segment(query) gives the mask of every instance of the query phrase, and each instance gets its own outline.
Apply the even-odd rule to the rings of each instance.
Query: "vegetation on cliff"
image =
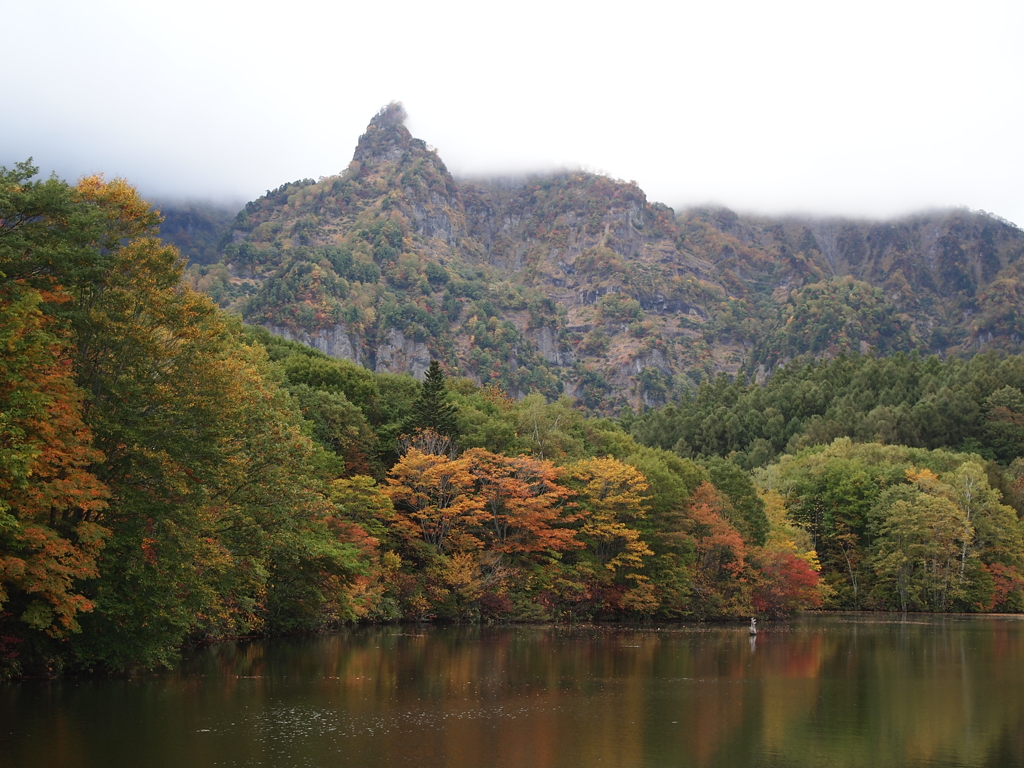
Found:
[[[981,611],[1024,610],[1024,358],[1020,357],[1020,231],[991,217],[955,211],[891,225],[779,222],[649,204],[636,186],[578,172],[516,181],[457,183],[432,149],[410,136],[394,104],[373,119],[344,175],[289,184],[246,206],[224,236],[220,263],[192,266],[158,238],[159,216],[121,179],[37,180],[29,163],[0,171],[0,567],[0,674],[53,673],[63,669],[119,670],[168,664],[182,645],[228,637],[320,629],[358,620],[636,620],[787,615],[808,607]]]
[[[190,270],[190,282],[245,319],[379,372],[422,374],[431,358],[441,360],[452,374],[499,386],[514,396],[567,394],[593,412],[606,415],[669,403],[721,372],[761,377],[798,356],[911,352],[966,358],[985,349],[1020,353],[1024,330],[1021,284],[1024,232],[995,216],[959,210],[939,211],[887,222],[741,216],[724,209],[693,209],[677,214],[661,203],[649,203],[639,186],[580,171],[490,180],[456,180],[436,152],[406,130],[402,106],[392,103],[371,120],[348,168],[340,175],[289,183],[246,206],[223,235],[222,261]]]

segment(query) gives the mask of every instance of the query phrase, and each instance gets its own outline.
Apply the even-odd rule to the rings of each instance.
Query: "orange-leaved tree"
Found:
[[[688,511],[688,533],[694,539],[695,553],[693,591],[699,603],[694,608],[702,615],[729,615],[746,608],[741,588],[746,567],[747,549],[742,537],[724,516],[722,499],[713,485],[705,481],[693,492]]]
[[[478,535],[495,551],[515,555],[552,551],[563,551],[580,547],[582,543],[576,540],[574,531],[557,523],[564,522],[564,505],[571,492],[557,482],[561,473],[551,462],[526,456],[510,457],[492,453],[482,448],[473,448],[462,455],[476,481],[476,493],[484,500]]]
[[[479,548],[484,544],[471,531],[480,523],[484,502],[483,497],[476,493],[476,477],[469,471],[470,465],[464,457],[452,458],[446,455],[426,453],[414,447],[409,449],[389,471],[385,491],[396,509],[396,526],[406,537],[418,537],[440,552],[447,552]]]
[[[0,504],[0,634],[17,639],[26,627],[58,638],[78,630],[76,615],[94,606],[80,591],[80,581],[98,576],[96,557],[108,532],[101,522],[109,491],[89,469],[102,455],[91,447],[91,434],[81,419],[82,393],[74,383],[65,341],[50,330],[52,323],[40,310],[41,303],[62,301],[59,292],[42,293],[18,281],[0,281]]]

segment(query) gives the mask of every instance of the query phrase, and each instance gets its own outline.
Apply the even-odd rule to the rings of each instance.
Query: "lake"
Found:
[[[969,617],[821,615],[786,623],[763,622],[755,639],[744,625],[667,625],[647,628],[518,626],[493,628],[403,625],[350,630],[328,635],[213,646],[190,655],[176,671],[130,679],[80,678],[0,684],[0,767],[73,768],[80,766],[419,766],[423,768],[636,768],[642,766],[1024,766],[1024,619],[1015,616]]]

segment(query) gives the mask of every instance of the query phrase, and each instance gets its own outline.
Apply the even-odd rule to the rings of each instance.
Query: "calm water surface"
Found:
[[[1016,617],[885,617],[815,616],[789,624],[765,624],[754,642],[744,626],[667,627],[633,630],[609,628],[471,628],[383,627],[310,638],[215,646],[191,657],[176,672],[128,680],[73,680],[0,684],[0,767],[73,768],[80,766],[419,766],[423,768],[572,768],[662,766],[1024,766],[1024,621]]]

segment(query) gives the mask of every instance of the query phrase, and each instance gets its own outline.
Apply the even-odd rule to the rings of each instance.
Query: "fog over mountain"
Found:
[[[383,30],[379,9],[355,3],[331,7],[301,0],[284,9],[268,3],[214,4],[186,0],[171,6],[104,0],[87,5],[59,1],[21,4],[7,12],[10,28],[26,31],[7,40],[5,51],[27,75],[12,78],[0,127],[0,165],[33,157],[43,170],[71,179],[92,171],[127,177],[149,196],[251,200],[287,179],[314,178],[341,172],[369,114],[392,100],[402,100],[412,116],[411,131],[438,149],[458,177],[579,167],[638,182],[650,198],[678,208],[713,203],[748,212],[890,217],[928,208],[965,206],[1024,224],[1024,194],[1018,181],[1024,160],[1021,141],[1024,10],[1019,3],[992,0],[971,4],[871,1],[854,6],[805,3],[675,4],[651,14],[628,14],[589,4],[533,2],[485,8],[451,0],[435,4],[392,3]]]

